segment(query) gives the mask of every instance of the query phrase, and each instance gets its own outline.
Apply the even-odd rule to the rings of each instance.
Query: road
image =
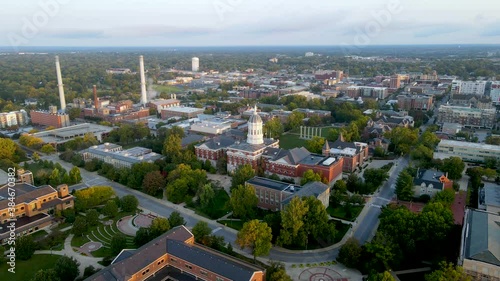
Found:
[[[224,237],[225,241],[235,245],[236,235],[236,231],[197,215],[192,211],[166,201],[154,198],[150,196],[129,188],[100,176],[95,172],[91,172],[81,169],[81,175],[84,183],[70,187],[73,189],[79,189],[97,185],[107,185],[113,187],[117,195],[120,197],[131,194],[137,197],[140,206],[163,217],[167,217],[174,211],[178,211],[183,215],[188,227],[192,227],[200,220],[206,221],[215,234]],[[381,211],[381,206],[387,205],[394,195],[394,186],[398,175],[409,163],[409,158],[398,158],[396,167],[393,167],[388,181],[384,184],[379,193],[374,195],[363,211],[358,220],[355,227],[348,231],[353,231],[352,235],[362,243],[369,241],[374,234],[378,225],[378,217]],[[306,251],[290,253],[273,248],[268,258],[274,260],[291,263],[301,263],[330,261],[336,259],[338,252],[338,248],[329,250],[313,252]],[[49,155],[41,158],[59,163],[68,171],[73,167],[72,164],[60,160],[57,155]]]

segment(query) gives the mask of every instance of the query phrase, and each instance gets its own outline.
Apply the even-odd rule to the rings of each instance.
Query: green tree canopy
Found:
[[[359,243],[355,238],[352,237],[347,240],[345,244],[340,248],[339,253],[337,260],[346,266],[350,268],[355,268],[359,265],[362,252],[362,249]]]
[[[442,262],[439,264],[440,268],[425,276],[425,281],[472,281],[472,277],[468,276],[464,271],[462,267],[456,266],[455,267],[452,263]]]
[[[240,218],[245,219],[251,218],[253,216],[258,203],[258,199],[255,193],[255,188],[249,185],[244,186],[240,185],[235,189],[232,190],[230,198],[229,203],[233,212],[233,216]]]
[[[116,255],[120,253],[121,251],[127,247],[127,241],[126,236],[120,233],[116,234],[111,238],[110,246],[112,255]]]
[[[60,279],[61,280],[74,280],[80,273],[79,267],[80,263],[75,259],[72,256],[71,258],[67,256],[61,256],[57,261],[54,267],[55,272],[56,271],[57,275]]]
[[[169,220],[165,218],[157,217],[152,221],[152,222],[150,226],[151,235],[154,237],[157,237],[163,234],[169,230],[171,228]]]
[[[126,212],[131,212],[136,210],[139,204],[138,200],[135,196],[131,195],[124,195],[120,200],[121,209]]]
[[[32,236],[21,236],[16,239],[16,246],[15,244],[16,254],[17,258],[21,260],[27,260],[31,258],[34,253],[36,249],[36,244],[33,239]]]
[[[324,138],[317,136],[316,136],[311,139],[306,141],[306,147],[310,152],[317,153],[321,154],[323,146],[326,140]]]
[[[272,241],[272,232],[270,227],[265,222],[261,222],[258,220],[252,220],[245,223],[242,228],[238,233],[237,237],[236,242],[241,248],[250,248],[254,257],[254,263],[257,256],[268,255],[270,250],[272,246],[271,239]]]
[[[294,197],[281,213],[282,229],[278,238],[277,243],[281,245],[290,245],[297,241],[305,241],[305,237],[300,237],[299,234],[303,234],[305,233],[300,231],[304,225],[304,219],[308,211],[308,207],[307,203],[298,197]]]
[[[309,169],[310,170],[305,171],[301,179],[301,185],[304,185],[310,182],[317,182],[315,181],[321,182],[322,180],[321,176],[319,173],[315,173],[313,170]]]
[[[255,176],[255,172],[252,166],[248,164],[246,164],[238,167],[234,172],[232,179],[231,189],[237,188],[240,185],[244,185],[246,181],[254,177]]]
[[[443,160],[440,170],[448,173],[448,178],[454,180],[456,180],[460,179],[465,168],[465,164],[460,157],[451,157]]]
[[[402,171],[399,175],[396,182],[396,188],[395,192],[399,200],[406,200],[408,201],[412,199],[414,195],[413,186],[413,177],[406,171]]]
[[[175,211],[171,213],[168,220],[171,228],[173,228],[181,225],[185,225],[186,223],[183,217],[179,212]]]
[[[153,196],[161,192],[166,185],[166,180],[163,176],[160,171],[153,171],[146,174],[143,181],[142,186],[143,191],[148,194]]]
[[[206,244],[206,241],[210,235],[212,231],[211,229],[205,221],[198,221],[195,225],[192,230],[193,235],[196,241],[200,243]]]

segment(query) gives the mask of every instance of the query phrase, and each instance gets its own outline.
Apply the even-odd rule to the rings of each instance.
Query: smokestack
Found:
[[[96,111],[97,114],[98,111],[98,103],[97,92],[96,85],[93,85],[94,102],[95,107]]]
[[[57,78],[58,82],[59,96],[61,107],[61,111],[64,112],[66,111],[66,103],[65,99],[63,83],[62,78],[60,65],[59,58],[57,55],[55,58]]]
[[[140,58],[140,66],[141,84],[141,103],[142,105],[146,105],[147,103],[147,98],[146,83],[144,65],[144,58],[142,55],[138,58]]]

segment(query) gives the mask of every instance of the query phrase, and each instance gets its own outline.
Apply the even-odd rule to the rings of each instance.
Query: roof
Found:
[[[250,144],[246,142],[244,142],[236,143],[230,146],[231,149],[252,152],[260,150],[279,142],[278,140],[264,138],[264,143],[262,144]]]
[[[496,184],[490,183],[485,182],[484,185],[485,205],[489,206],[493,206],[500,207],[500,186]]]
[[[52,220],[52,219],[49,214],[42,213],[29,217],[27,216],[21,217],[16,219],[15,224],[16,228],[15,229],[15,233],[19,233],[25,230],[26,228],[25,226],[31,225],[31,227],[35,226],[47,221]],[[8,232],[11,232],[10,228],[6,227],[10,224],[10,220],[5,223],[0,224],[0,233],[3,240],[4,233],[6,237],[8,234],[9,236]]]
[[[446,176],[443,172],[432,170],[419,169],[417,172],[417,175],[414,179],[414,185],[420,185],[423,183],[427,184],[425,185],[433,184],[434,188],[442,190],[443,184],[442,180],[446,181],[448,180]]]
[[[154,261],[165,254],[166,244],[167,239],[172,239],[180,241],[185,241],[193,237],[192,233],[184,226],[178,226],[165,233],[165,234],[153,240],[136,250],[134,254],[124,258],[116,257],[114,263],[84,280],[105,281],[109,281],[128,280],[129,277],[135,274]],[[124,254],[123,250],[121,254]]]
[[[52,187],[47,185],[39,187],[34,186],[26,183],[17,183],[14,187],[16,191],[15,202],[17,204],[23,203],[28,203],[42,196],[58,192]],[[7,198],[9,198],[8,190],[8,186],[6,185],[0,188],[0,210],[8,207],[8,202]]]
[[[490,145],[482,143],[476,143],[466,142],[451,140],[441,140],[437,147],[442,146],[451,147],[449,146],[456,147],[462,147],[474,149],[478,149],[494,151],[500,151],[500,146],[496,145]]]
[[[329,190],[329,186],[321,182],[310,182],[305,185],[297,192],[297,196],[305,197],[312,196],[317,197],[322,194],[328,190]]]
[[[163,111],[175,112],[182,113],[190,113],[203,112],[204,110],[199,108],[187,107],[171,107],[167,108],[161,110]]]
[[[3,171],[5,170],[0,169],[0,185],[3,185],[7,183],[8,181],[8,177],[9,179],[7,172]]]
[[[125,162],[132,164],[139,163],[147,161],[151,161],[153,162],[164,157],[163,156],[154,152],[150,149],[141,147],[134,147],[126,150],[120,151],[108,151],[108,149],[103,149],[95,146],[83,151],[85,153],[89,153],[103,156],[104,157],[108,157]]]
[[[260,177],[255,177],[253,178],[248,180],[246,183],[253,185],[264,187],[280,191],[291,191],[290,188],[292,187],[296,188],[300,188],[300,186],[284,182],[269,179]]]
[[[467,217],[464,250],[465,258],[479,261],[495,265],[500,267],[500,216],[494,214],[472,210],[468,210],[469,213]]]
[[[235,140],[232,138],[224,136],[219,136],[211,139],[204,143],[197,146],[198,147],[202,147],[200,148],[206,147],[209,149],[215,150],[228,147],[234,144]]]
[[[451,207],[453,213],[454,221],[456,225],[463,225],[463,222],[465,214],[465,209],[467,194],[468,193],[464,191],[460,191],[460,192],[455,194],[454,202],[453,203]]]
[[[215,251],[197,244],[189,244],[174,240],[167,240],[167,252],[172,255],[217,274],[232,280],[250,280],[256,271],[264,271],[264,270],[239,261],[227,255]]]
[[[290,150],[282,149],[273,152],[277,152],[272,160],[274,161],[278,161],[285,162],[288,164],[293,165],[298,165],[302,160],[311,155],[311,154],[306,148],[303,147],[299,148],[294,148]]]

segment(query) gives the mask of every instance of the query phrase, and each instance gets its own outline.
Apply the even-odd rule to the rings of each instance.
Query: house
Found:
[[[449,180],[446,174],[438,171],[432,170],[419,169],[416,176],[413,181],[414,187],[414,192],[416,196],[420,196],[426,194],[432,197],[438,192],[442,191],[446,189],[453,189],[453,181]]]
[[[240,280],[245,281],[265,281],[265,269],[203,246],[194,242],[194,235],[184,226],[179,226],[174,228],[136,250],[124,250],[114,259],[110,265],[86,279],[88,281],[138,281],[147,280],[151,281],[170,280],[180,280],[193,281],[197,280],[222,281]]]

